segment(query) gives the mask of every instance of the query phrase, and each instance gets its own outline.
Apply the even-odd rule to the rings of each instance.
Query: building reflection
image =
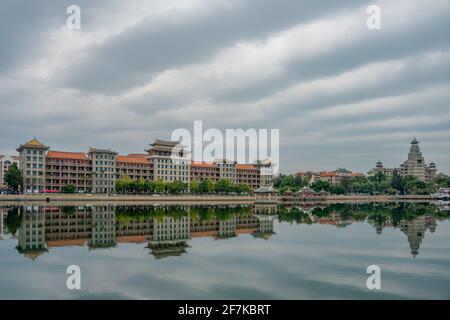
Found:
[[[189,246],[188,242],[193,238],[208,237],[215,239],[226,239],[244,234],[264,237],[273,234],[273,214],[269,220],[266,215],[254,215],[250,207],[244,210],[242,208],[232,209],[214,208],[209,210],[214,214],[210,216],[192,218],[191,213],[194,209],[187,207],[176,208],[177,214],[171,216],[172,208],[139,207],[137,215],[128,210],[136,207],[124,208],[119,208],[115,206],[104,206],[74,207],[33,206],[29,207],[19,207],[17,213],[20,218],[18,229],[18,251],[25,256],[33,260],[51,248],[70,246],[87,246],[89,250],[114,248],[117,244],[133,243],[140,244],[147,243],[150,253],[157,259],[180,256],[184,253]],[[10,208],[2,211],[2,239],[6,239],[7,231],[5,220]],[[272,207],[262,211],[275,213],[277,209]]]
[[[406,234],[411,251],[411,253],[415,258],[419,253],[420,246],[425,236],[426,229],[432,233],[434,233],[436,229],[436,219],[431,216],[421,216],[409,221],[402,220],[400,224],[400,230]]]
[[[21,227],[18,231],[18,251],[34,261],[38,256],[47,251],[47,245],[45,239],[45,216],[40,207],[33,207],[23,207],[19,209],[19,212],[22,217]]]
[[[91,250],[102,250],[115,247],[119,244],[144,244],[155,259],[169,257],[178,257],[188,252],[189,245],[192,239],[208,237],[215,240],[224,240],[245,235],[258,239],[269,240],[275,235],[274,228],[275,221],[303,224],[317,224],[342,228],[358,223],[367,222],[373,226],[376,233],[381,235],[386,228],[395,228],[404,233],[410,246],[411,254],[416,257],[427,232],[435,232],[438,220],[448,219],[448,212],[431,205],[377,204],[340,204],[326,205],[317,203],[313,205],[308,203],[292,206],[279,206],[271,204],[261,204],[253,206],[221,206],[207,207],[185,206],[114,206],[110,205],[74,207],[40,206],[26,206],[11,208],[0,208],[0,240],[17,238],[17,250],[25,256],[33,260],[54,247],[77,246],[86,246]]]

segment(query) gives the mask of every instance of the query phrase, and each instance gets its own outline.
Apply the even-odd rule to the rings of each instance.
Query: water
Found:
[[[226,206],[216,207],[162,206],[16,207],[1,207],[0,274],[0,299],[45,299],[260,299],[450,299],[450,212],[431,204],[340,204],[328,206],[283,208],[274,206]],[[69,265],[78,265],[81,269],[81,290],[68,290],[66,286],[66,270]],[[366,286],[368,265],[378,265],[381,269],[381,290],[369,290]]]

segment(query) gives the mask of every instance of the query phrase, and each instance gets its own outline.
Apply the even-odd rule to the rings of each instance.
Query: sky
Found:
[[[417,136],[426,162],[435,162],[440,172],[450,173],[450,0],[342,1],[265,0],[115,0],[93,1],[89,0],[49,1],[2,0],[0,4],[0,153],[14,153],[17,146],[34,137],[57,151],[87,151],[88,147],[111,148],[123,154],[143,152],[155,138],[169,139],[174,130],[180,128],[193,129],[194,120],[202,120],[204,128],[231,129],[280,129],[279,171],[287,173],[311,170],[330,170],[341,167],[366,173],[380,160],[388,167],[397,167],[406,159],[410,141]],[[69,30],[66,25],[68,5],[77,4],[81,10],[81,30]],[[377,5],[381,10],[381,30],[368,30],[366,23],[370,15],[366,12],[368,5]]]

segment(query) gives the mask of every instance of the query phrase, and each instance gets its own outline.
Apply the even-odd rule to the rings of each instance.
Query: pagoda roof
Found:
[[[24,144],[20,145],[20,147],[16,150],[19,151],[19,152],[25,148],[45,149],[46,149],[50,148],[39,141],[35,138],[33,138]]]

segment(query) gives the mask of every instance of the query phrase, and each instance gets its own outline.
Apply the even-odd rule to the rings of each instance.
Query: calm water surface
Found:
[[[45,299],[314,299],[450,299],[450,213],[447,208],[431,204],[337,204],[332,206],[308,205],[294,207],[260,206],[231,206],[211,207],[167,206],[0,207],[0,299]],[[66,287],[66,270],[69,265],[80,265],[82,290],[69,291]],[[377,264],[381,269],[381,290],[371,291],[366,288],[366,267]]]

